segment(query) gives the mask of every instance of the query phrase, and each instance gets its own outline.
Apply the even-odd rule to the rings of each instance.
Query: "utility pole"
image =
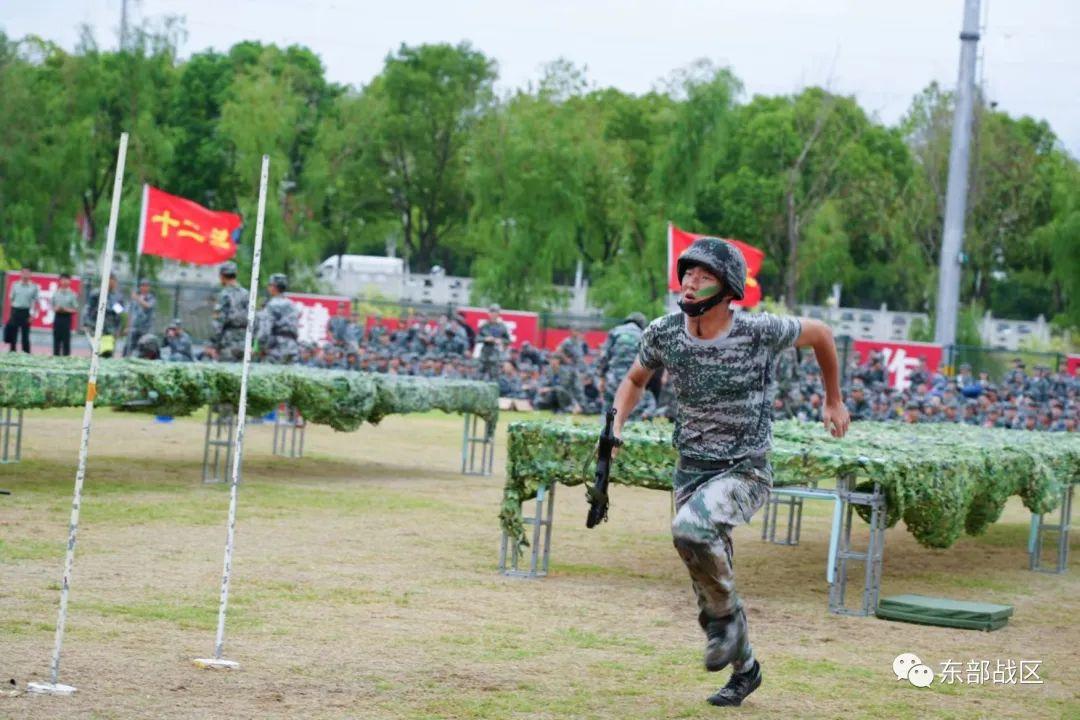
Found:
[[[959,75],[951,142],[943,239],[939,263],[939,278],[936,309],[935,342],[943,346],[955,346],[959,295],[961,259],[966,210],[970,143],[973,112],[975,71],[979,33],[980,0],[965,0],[963,28],[960,34],[961,48]]]
[[[127,0],[121,0],[122,5],[120,29],[119,48],[122,53],[126,47],[127,25]]]

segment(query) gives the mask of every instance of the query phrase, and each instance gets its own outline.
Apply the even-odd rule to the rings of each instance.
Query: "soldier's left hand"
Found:
[[[846,433],[850,424],[850,415],[844,403],[840,401],[826,403],[823,410],[822,419],[826,429],[833,437],[842,438]]]

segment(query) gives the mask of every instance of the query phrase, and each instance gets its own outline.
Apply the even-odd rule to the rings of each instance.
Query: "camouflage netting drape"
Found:
[[[498,414],[498,387],[491,383],[328,370],[303,367],[252,364],[248,387],[248,410],[253,415],[264,414],[284,402],[298,409],[306,420],[342,431],[356,430],[364,421],[376,423],[387,415],[439,409],[447,412],[472,413],[494,423]],[[98,378],[97,404],[157,414],[188,415],[208,404],[236,404],[239,394],[242,365],[225,363],[174,363],[128,359],[108,359],[101,362]],[[0,406],[27,409],[84,405],[89,362],[88,358],[32,356],[18,353],[0,355]]]
[[[846,437],[839,441],[827,435],[820,423],[774,422],[774,449],[770,457],[774,468],[776,485],[789,485],[853,475],[859,484],[880,482],[887,496],[889,527],[901,519],[922,545],[935,548],[949,547],[962,533],[979,534],[999,518],[1009,496],[1018,494],[1031,512],[1044,513],[1056,509],[1066,484],[1080,482],[1080,437],[1074,434],[993,430],[945,424],[854,423]],[[540,485],[556,482],[574,486],[592,478],[592,455],[600,427],[556,422],[514,422],[508,426],[508,474],[500,517],[503,528],[522,545],[527,544],[522,523],[522,503],[535,496]],[[669,490],[677,453],[671,445],[671,427],[632,422],[623,429],[624,444],[611,472],[611,483]],[[618,497],[614,494],[612,507],[617,509]]]

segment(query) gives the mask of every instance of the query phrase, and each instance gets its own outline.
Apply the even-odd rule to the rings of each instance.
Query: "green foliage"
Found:
[[[248,387],[248,412],[252,415],[266,414],[284,402],[296,408],[308,421],[346,431],[356,430],[363,422],[378,423],[385,415],[433,410],[474,414],[495,423],[498,413],[498,390],[494,384],[462,380],[446,380],[316,369],[299,366],[281,366],[252,364]],[[101,364],[97,384],[97,404],[156,414],[187,415],[206,405],[226,404],[236,406],[240,394],[241,365],[229,363],[170,363],[158,361],[105,359]],[[85,402],[88,367],[87,358],[43,357],[11,353],[0,356],[0,407],[37,408],[82,406]]]
[[[887,497],[889,526],[903,519],[910,532],[927,548],[948,548],[962,533],[979,534],[1000,517],[1006,498],[1018,494],[1031,512],[1046,513],[1056,508],[1067,484],[1080,482],[1080,438],[1070,435],[983,429],[957,425],[906,425],[894,423],[855,422],[843,440],[832,439],[817,424],[790,421],[773,423],[774,445],[770,457],[777,485],[799,484],[848,476],[867,487],[879,482]],[[521,511],[522,502],[535,496],[540,486],[556,482],[575,486],[589,480],[598,429],[595,425],[575,425],[558,422],[514,422],[508,426],[508,472],[500,518],[503,528],[522,544],[526,544]],[[670,491],[676,452],[672,446],[669,426],[630,422],[623,431],[624,444],[611,471],[611,483]],[[617,493],[611,511],[617,513]]]
[[[940,250],[953,98],[934,83],[916,96],[906,117],[894,127],[882,126],[850,98],[812,87],[791,95],[745,97],[735,71],[701,60],[673,73],[659,89],[639,96],[592,85],[584,70],[556,59],[534,83],[495,97],[496,62],[468,43],[403,45],[387,56],[380,73],[364,85],[343,87],[327,82],[320,59],[309,49],[240,41],[226,52],[208,51],[177,59],[183,23],[173,18],[131,30],[123,52],[102,51],[88,30],[72,53],[40,38],[0,39],[0,249],[8,264],[31,263],[42,270],[71,270],[99,254],[120,130],[132,133],[117,237],[121,253],[134,252],[141,185],[148,182],[216,209],[239,212],[247,218],[238,260],[249,264],[260,157],[272,156],[264,263],[295,276],[331,254],[398,252],[416,272],[440,265],[452,274],[474,276],[474,302],[493,301],[521,309],[555,310],[566,303],[553,286],[570,284],[580,261],[594,302],[611,315],[663,312],[666,295],[666,224],[748,241],[768,254],[758,279],[765,292],[788,303],[820,301],[840,282],[844,305],[919,310],[932,308]],[[1046,122],[999,112],[978,104],[961,294],[963,303],[979,302],[1000,317],[1045,315],[1061,328],[1080,328],[1080,167],[1064,150]]]

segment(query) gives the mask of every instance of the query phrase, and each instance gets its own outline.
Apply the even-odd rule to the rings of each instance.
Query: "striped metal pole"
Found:
[[[218,622],[213,659],[194,659],[196,666],[207,668],[236,669],[240,664],[222,658],[234,545],[238,488],[245,430],[247,391],[250,368],[260,265],[270,157],[263,155],[260,185],[247,318],[235,441],[232,463],[230,495],[224,563],[220,594]]]
[[[63,642],[77,534],[82,492],[85,475],[100,356],[100,343],[102,338],[115,243],[117,220],[121,196],[129,133],[122,133],[120,139],[107,234],[107,239],[101,269],[101,281],[84,409],[78,465],[75,481],[63,578],[61,588],[60,601],[51,666],[51,683],[28,683],[28,690],[35,693],[59,695],[69,695],[75,692],[76,688],[58,683],[60,659]]]

